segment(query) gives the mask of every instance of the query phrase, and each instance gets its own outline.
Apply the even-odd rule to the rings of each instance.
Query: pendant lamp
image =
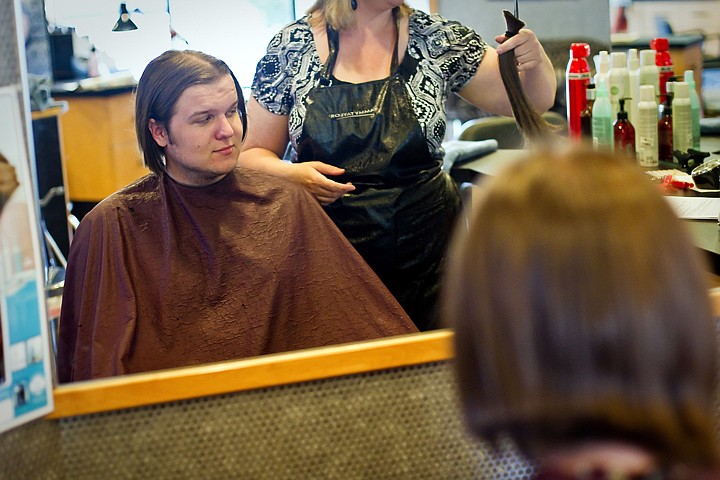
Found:
[[[130,15],[126,7],[126,3],[122,2],[120,5],[120,15],[112,30],[116,32],[125,31],[137,30],[138,28],[134,22],[130,19]]]

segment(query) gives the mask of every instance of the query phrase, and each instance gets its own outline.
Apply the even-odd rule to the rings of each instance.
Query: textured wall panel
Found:
[[[9,448],[10,438],[0,437],[1,478],[133,479],[138,478],[167,479],[226,478],[249,479],[482,479],[522,480],[530,478],[531,468],[518,459],[508,445],[496,455],[467,436],[461,422],[450,364],[443,362],[218,396],[43,422],[11,431],[14,450]],[[52,451],[45,463],[32,461],[20,463],[11,462],[13,452],[30,451],[33,458],[42,458],[42,451]],[[43,437],[38,445],[36,436]]]
[[[165,479],[189,478],[298,479],[401,479],[405,478],[444,479],[492,478],[517,479],[530,478],[530,469],[516,460],[509,450],[496,458],[464,434],[456,400],[453,379],[448,363],[425,365],[141,408],[60,420],[63,456],[69,478],[142,478]]]
[[[0,86],[14,85],[20,83],[20,74],[18,53],[17,32],[15,22],[14,0],[0,0]]]
[[[0,435],[0,480],[33,479],[44,479],[51,480],[67,478],[60,454],[60,434],[58,422],[52,421],[47,421],[40,419],[6,432]]]

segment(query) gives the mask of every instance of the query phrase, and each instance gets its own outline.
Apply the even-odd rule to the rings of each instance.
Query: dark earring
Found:
[[[351,0],[351,6],[352,10],[356,10],[357,8],[357,0]]]

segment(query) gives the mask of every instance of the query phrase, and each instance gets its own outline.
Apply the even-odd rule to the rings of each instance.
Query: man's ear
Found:
[[[150,132],[153,138],[158,145],[163,148],[169,144],[167,131],[164,125],[156,120],[151,118],[148,127]]]

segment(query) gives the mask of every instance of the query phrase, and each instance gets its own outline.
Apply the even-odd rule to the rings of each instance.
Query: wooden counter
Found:
[[[498,174],[502,169],[523,157],[524,150],[501,149],[489,154],[468,162],[454,166],[451,172],[452,178],[459,184],[466,182],[473,182],[480,181],[483,176],[492,176]],[[685,222],[691,233],[695,243],[708,257],[712,274],[718,277],[715,282],[720,286],[720,226],[717,220],[686,220]],[[720,137],[711,136],[701,138],[701,150],[711,152],[720,151]]]
[[[66,165],[68,194],[71,201],[80,202],[97,202],[149,172],[145,167],[137,143],[135,132],[134,98],[131,88],[77,93],[79,92],[53,92],[54,98],[67,101],[69,110],[61,118],[61,122]]]

